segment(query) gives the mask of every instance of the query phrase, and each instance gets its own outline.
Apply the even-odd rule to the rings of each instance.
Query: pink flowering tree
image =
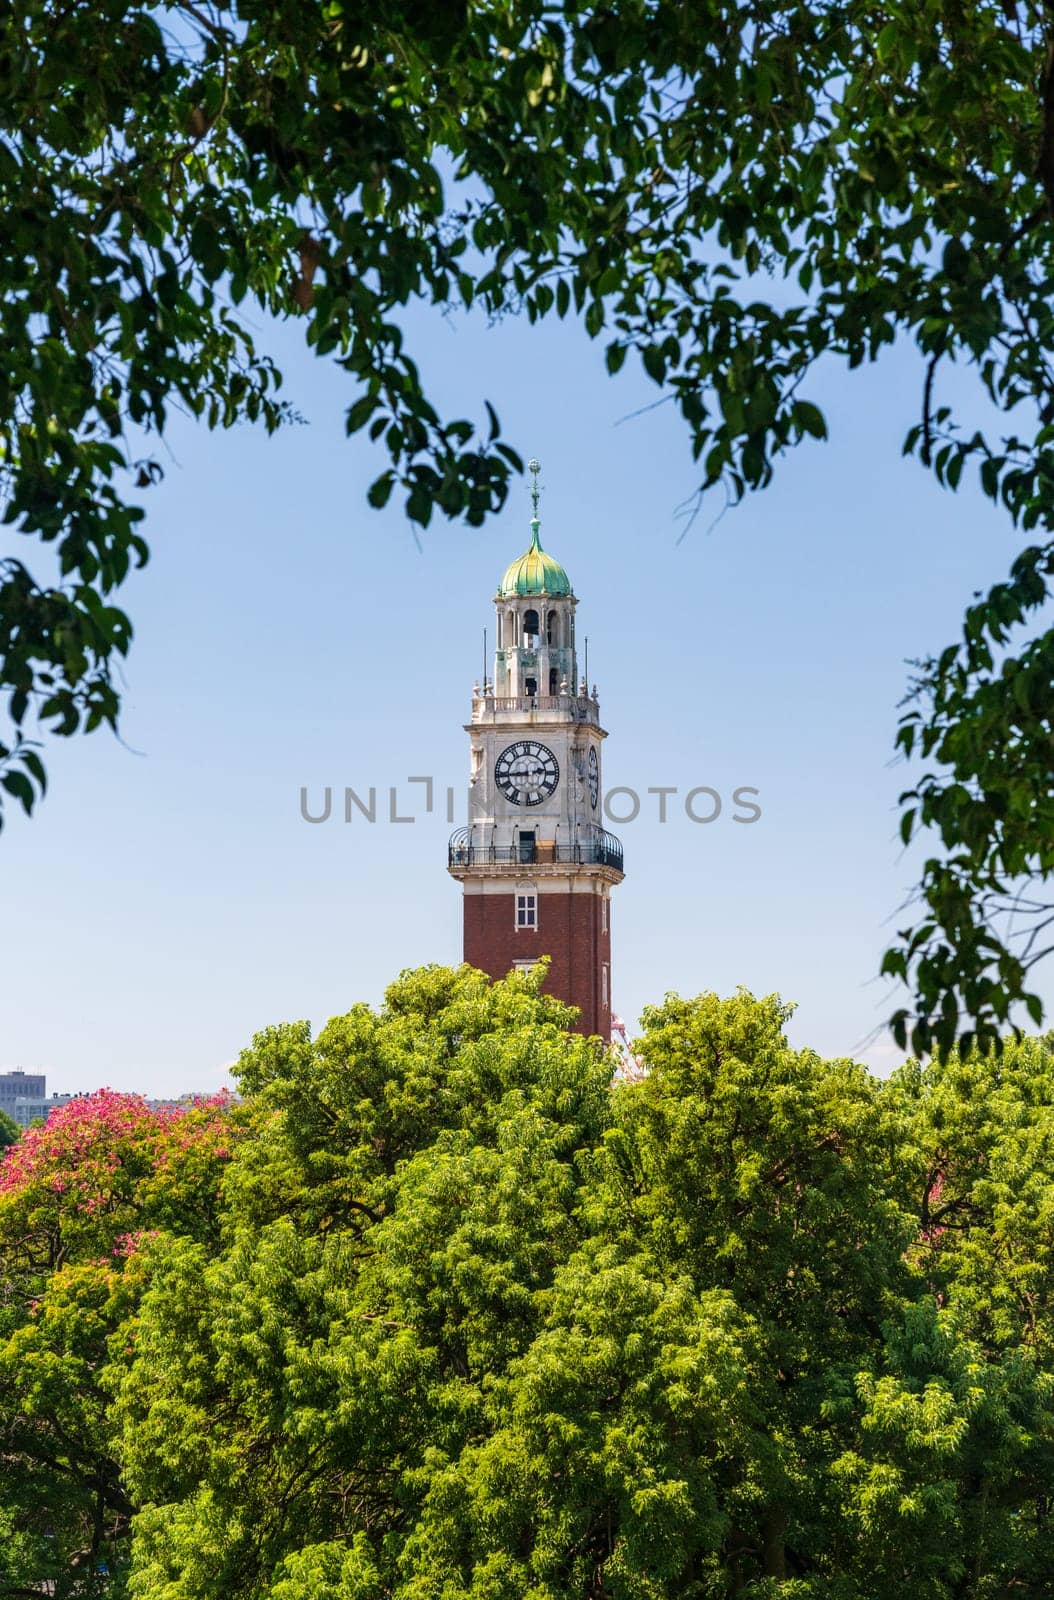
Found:
[[[214,1231],[223,1168],[235,1136],[229,1095],[223,1094],[171,1108],[152,1109],[142,1097],[104,1089],[68,1102],[6,1151],[0,1166],[0,1247],[17,1277],[53,1270],[67,1263],[125,1253],[128,1240],[144,1230],[175,1227],[196,1237]]]
[[[131,1512],[112,1453],[107,1415],[113,1373],[134,1352],[139,1301],[152,1273],[152,1245],[172,1233],[212,1242],[218,1235],[224,1170],[238,1133],[237,1113],[226,1095],[173,1108],[153,1109],[141,1097],[102,1090],[54,1110],[45,1125],[31,1129],[0,1159],[0,1528],[8,1528],[30,1591],[75,1597],[115,1594]]]

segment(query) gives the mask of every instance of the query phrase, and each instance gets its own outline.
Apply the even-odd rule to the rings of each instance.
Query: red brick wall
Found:
[[[552,958],[545,991],[579,1008],[578,1032],[610,1038],[610,905],[607,932],[602,931],[602,898],[596,894],[560,892],[538,893],[538,927],[535,931],[515,928],[515,895],[509,894],[464,894],[464,960],[495,978],[504,977],[516,961],[548,955]],[[606,963],[609,979],[607,1004],[603,1002],[601,968]]]

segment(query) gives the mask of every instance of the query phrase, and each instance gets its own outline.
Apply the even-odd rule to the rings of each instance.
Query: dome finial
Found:
[[[538,521],[538,508],[540,492],[538,478],[541,470],[540,463],[536,458],[532,458],[527,465],[527,470],[532,476],[531,496],[532,500],[532,517],[534,521]]]
[[[532,457],[527,464],[527,470],[532,479],[531,487],[532,509],[530,546],[527,551],[507,568],[499,588],[499,598],[534,595],[569,596],[573,592],[565,569],[542,549],[539,535],[540,525],[538,510],[540,494],[539,476],[541,469],[539,461]]]

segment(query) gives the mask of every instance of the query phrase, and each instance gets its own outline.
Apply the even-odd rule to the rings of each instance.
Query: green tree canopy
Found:
[[[1051,852],[1051,636],[1026,627],[1047,598],[1051,569],[1054,130],[1050,12],[1036,0],[882,0],[700,0],[700,4],[516,4],[255,0],[200,5],[187,0],[13,0],[0,23],[0,190],[6,219],[0,431],[7,522],[55,550],[58,577],[14,555],[0,563],[0,685],[10,693],[0,785],[29,811],[45,779],[31,718],[62,735],[117,722],[114,666],[132,634],[114,593],[147,552],[137,494],[160,475],[156,445],[175,406],[216,428],[249,419],[274,429],[291,413],[272,361],[249,333],[248,306],[302,319],[308,344],[349,373],[348,431],[367,428],[386,462],[368,495],[378,507],[397,489],[413,522],[427,524],[434,510],[477,522],[502,502],[515,455],[488,403],[486,425],[441,417],[423,389],[399,319],[409,301],[582,318],[613,373],[632,357],[683,415],[702,493],[735,499],[767,484],[782,452],[827,430],[807,386],[820,358],[866,364],[899,338],[919,349],[920,393],[905,418],[907,448],[951,490],[969,473],[1032,542],[1018,551],[1007,579],[969,608],[962,637],[921,665],[899,745],[929,763],[904,805],[903,834],[930,829],[936,842],[921,878],[922,916],[887,955],[887,970],[914,984],[916,1005],[896,1022],[921,1051],[968,1031],[993,1044],[1017,999],[1040,1013],[1027,973],[1044,951]],[[955,364],[997,414],[991,429],[960,428],[942,384]]]
[[[1038,1040],[875,1079],[861,1066],[789,1047],[779,999],[671,996],[644,1016],[640,1081],[621,1082],[602,1043],[570,1033],[571,1012],[540,992],[541,970],[493,984],[469,968],[403,973],[377,1011],[360,1004],[313,1036],[303,1023],[265,1029],[240,1059],[244,1102],[158,1122],[119,1096],[11,1151],[0,1169],[0,1529],[0,1597],[36,1592],[45,1578],[65,1600],[105,1594],[152,1600],[849,1600],[983,1600],[1047,1594],[1054,1553],[1048,1506],[1054,1455],[1054,1281],[1048,1235],[1054,1207],[1054,1059]],[[74,1146],[84,1181],[66,1183]]]

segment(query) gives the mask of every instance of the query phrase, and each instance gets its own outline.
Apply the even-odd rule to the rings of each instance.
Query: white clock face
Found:
[[[559,767],[553,752],[538,741],[526,740],[514,743],[502,751],[495,764],[495,778],[500,791],[514,804],[524,806],[538,806],[555,791],[559,780]]]

